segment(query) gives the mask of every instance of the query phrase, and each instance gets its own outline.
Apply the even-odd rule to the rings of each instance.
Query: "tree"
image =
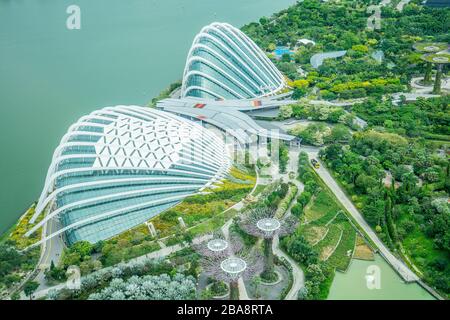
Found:
[[[363,173],[359,175],[358,176],[355,182],[355,186],[363,193],[367,193],[369,189],[374,187],[377,186],[378,183],[376,179],[371,176],[370,176]]]
[[[295,234],[291,236],[284,238],[282,242],[283,247],[287,250],[288,254],[292,257],[297,261],[303,264],[303,263],[307,265],[316,263],[318,260],[318,254],[314,251],[309,243],[301,236]]]
[[[148,275],[143,277],[133,276],[126,281],[119,278],[112,279],[108,287],[97,293],[89,295],[89,300],[181,300],[194,299],[196,290],[196,280],[191,276],[185,276],[181,274],[177,274],[172,277],[166,274],[163,274],[158,276],[152,276]]]
[[[328,142],[334,143],[335,142],[345,142],[350,140],[351,138],[351,134],[349,130],[345,125],[339,124],[334,126],[331,130],[331,134],[327,137],[325,141]]]
[[[284,53],[281,58],[281,61],[286,62],[290,62],[291,60],[291,55],[288,53]]]
[[[298,203],[301,204],[302,207],[305,207],[309,202],[311,198],[312,194],[306,191],[303,191],[298,198]]]
[[[257,300],[260,296],[259,287],[260,289],[260,284],[262,283],[261,278],[260,276],[254,276],[251,281],[252,283],[255,288],[255,298],[257,298]]]
[[[22,262],[23,261],[22,256],[14,247],[7,244],[0,244],[0,278],[6,275],[14,270],[18,267],[19,267]]]
[[[24,286],[24,289],[23,289],[26,296],[28,296],[32,301],[32,295],[36,290],[39,286],[39,283],[35,281],[27,281]]]
[[[392,201],[390,196],[387,196],[385,207],[385,217],[388,229],[389,234],[393,242],[396,243],[398,240],[397,232],[396,229],[395,224],[392,217]]]
[[[343,153],[342,146],[343,145],[337,144],[333,144],[325,148],[325,158],[329,160],[335,160],[341,157]]]
[[[20,298],[20,293],[18,292],[14,292],[11,296],[11,300],[19,300]]]
[[[293,116],[293,110],[291,105],[283,105],[285,106],[281,106],[279,110],[279,117],[281,117],[283,119],[287,119]]]
[[[308,289],[304,286],[302,287],[301,287],[297,294],[297,299],[300,300],[306,300],[308,296]]]
[[[287,164],[289,160],[289,150],[285,144],[283,143],[280,144],[279,155],[279,169],[281,173],[286,172]]]

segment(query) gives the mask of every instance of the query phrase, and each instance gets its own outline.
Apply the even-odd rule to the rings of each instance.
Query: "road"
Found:
[[[61,235],[54,237],[49,239],[42,247],[43,250],[38,267],[39,268],[39,272],[33,280],[39,283],[38,291],[42,290],[49,288],[45,279],[45,271],[50,267],[52,260],[56,267],[60,258],[64,248],[64,243]],[[55,217],[47,222],[44,231],[46,237],[56,230],[60,228],[59,222]]]
[[[334,194],[336,197],[351,215],[371,240],[377,247],[380,253],[385,259],[398,273],[406,282],[413,282],[419,280],[419,277],[406,266],[403,262],[396,258],[378,237],[359,212],[330,174],[323,164],[318,158],[318,148],[302,148],[307,152],[310,159],[313,158],[318,159],[321,165],[316,171],[321,178]]]

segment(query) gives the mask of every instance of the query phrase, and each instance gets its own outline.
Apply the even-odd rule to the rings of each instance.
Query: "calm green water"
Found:
[[[346,274],[337,271],[328,297],[329,300],[410,300],[433,300],[434,298],[425,290],[417,284],[408,284],[404,283],[391,267],[377,254],[374,261],[353,260]],[[367,268],[372,265],[379,266],[380,274],[380,289],[370,289],[367,287],[366,276],[368,273]]]
[[[289,6],[295,0],[70,0],[32,0],[26,1],[0,0],[0,144],[1,148],[0,165],[0,234],[12,225],[33,200],[38,198],[53,151],[69,126],[82,116],[101,107],[119,104],[145,104],[173,81],[181,78],[187,52],[194,37],[201,27],[214,21],[228,22],[238,27]],[[66,7],[75,3],[81,8],[81,30],[66,30]]]

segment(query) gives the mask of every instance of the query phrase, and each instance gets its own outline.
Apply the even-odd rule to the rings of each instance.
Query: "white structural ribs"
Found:
[[[64,227],[40,241],[45,241],[63,232],[84,227],[102,221],[102,230],[110,229],[103,235],[97,233],[93,239],[78,239],[82,240],[97,240],[109,237],[114,226],[104,226],[108,218],[123,215],[148,208],[153,208],[148,215],[139,213],[132,218],[136,225],[147,220],[161,209],[203,189],[226,175],[231,165],[224,142],[210,131],[195,123],[167,112],[136,106],[116,106],[101,109],[79,119],[77,123],[71,126],[55,151],[47,175],[44,187],[36,207],[36,211],[30,222],[35,223],[46,207],[50,208],[45,217],[31,228],[25,235],[29,236],[54,217],[59,217]],[[123,227],[117,227],[117,233],[123,232]]]
[[[215,22],[203,28],[195,38],[188,54],[184,71],[181,93],[183,97],[190,96],[204,98],[227,99],[248,99],[272,95],[279,91],[286,86],[285,78],[260,48],[240,30],[226,23],[219,23]]]

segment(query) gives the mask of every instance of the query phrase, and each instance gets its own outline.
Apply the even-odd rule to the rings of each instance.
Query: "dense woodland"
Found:
[[[329,100],[337,98],[355,98],[369,96],[379,97],[387,93],[400,91],[407,86],[412,75],[424,71],[424,65],[418,53],[413,50],[412,45],[418,41],[429,41],[450,42],[450,14],[448,9],[432,9],[422,6],[418,0],[413,0],[401,13],[389,5],[382,8],[381,30],[370,31],[366,27],[369,14],[365,12],[369,4],[378,4],[380,1],[343,1],[324,4],[315,0],[306,0],[278,13],[272,18],[262,18],[257,22],[246,25],[243,29],[260,47],[270,52],[277,46],[287,46],[294,49],[298,40],[305,38],[316,42],[315,46],[308,45],[299,47],[292,58],[296,64],[290,62],[291,57],[287,56],[275,63],[292,80],[300,79],[307,81],[296,89],[296,97],[301,97],[313,88],[318,88],[317,96]],[[313,53],[348,50],[344,57],[336,59],[327,59],[319,69],[313,69],[309,63]],[[377,50],[383,51],[385,58],[382,64],[370,56]],[[298,66],[310,72],[305,79],[296,71]]]

